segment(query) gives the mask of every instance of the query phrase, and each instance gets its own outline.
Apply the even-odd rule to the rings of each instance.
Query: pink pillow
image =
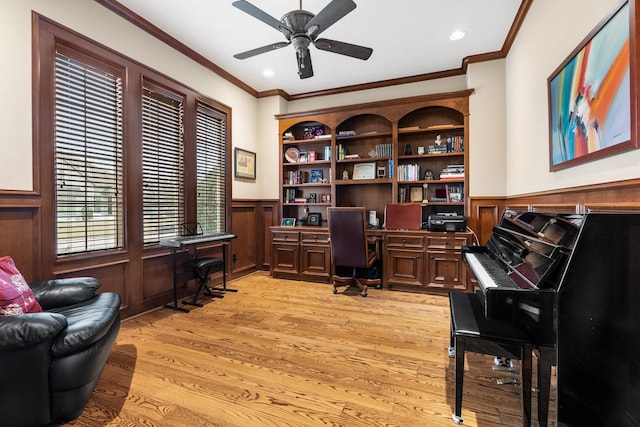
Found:
[[[42,311],[41,307],[35,298],[31,289],[16,267],[13,260],[10,256],[0,257],[0,315],[13,315],[27,313],[33,313]]]

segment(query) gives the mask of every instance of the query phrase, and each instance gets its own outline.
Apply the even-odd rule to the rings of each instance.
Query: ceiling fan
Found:
[[[361,46],[334,40],[316,37],[321,33],[356,8],[356,4],[351,0],[333,0],[316,15],[302,9],[302,0],[300,0],[300,9],[289,12],[278,20],[245,0],[233,1],[232,5],[281,32],[287,40],[271,44],[234,55],[236,59],[245,59],[260,54],[285,47],[292,44],[296,52],[298,72],[301,79],[312,77],[313,71],[309,48],[311,43],[318,49],[364,60],[368,59],[373,52],[371,48]]]

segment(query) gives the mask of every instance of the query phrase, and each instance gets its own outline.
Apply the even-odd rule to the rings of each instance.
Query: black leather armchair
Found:
[[[78,417],[82,412],[100,377],[120,328],[120,298],[118,294],[110,292],[95,294],[100,285],[99,281],[93,278],[69,278],[30,283],[32,290],[44,312],[0,317],[0,420],[4,426],[37,426],[59,421],[68,421]]]

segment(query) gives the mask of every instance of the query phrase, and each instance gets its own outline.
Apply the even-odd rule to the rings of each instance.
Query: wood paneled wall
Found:
[[[71,263],[59,262],[55,265],[44,264],[41,254],[41,230],[43,226],[52,227],[51,220],[40,218],[40,197],[35,193],[6,191],[0,193],[0,255],[11,255],[27,281],[42,280],[52,278],[84,275],[97,277],[102,283],[102,290],[119,292],[123,301],[123,316],[127,317],[156,307],[170,301],[172,297],[172,262],[170,250],[159,248],[138,253],[124,251],[109,257],[89,257]],[[583,213],[593,211],[640,211],[640,178],[625,181],[505,197],[472,197],[470,201],[468,225],[475,233],[480,244],[486,243],[505,208],[544,211]],[[231,205],[230,231],[238,236],[231,244],[228,251],[228,277],[236,278],[258,270],[269,270],[271,255],[269,226],[279,224],[278,200],[232,200]],[[202,248],[201,255],[221,256],[221,250],[218,245]],[[180,296],[192,294],[196,284],[192,282],[180,288]],[[213,277],[214,282],[221,280],[221,274]]]
[[[101,291],[114,291],[122,296],[122,317],[128,317],[148,310],[173,300],[173,276],[171,252],[164,248],[146,248],[142,252],[132,249],[105,256],[74,257],[73,261],[60,259],[53,265],[44,261],[41,252],[41,227],[53,227],[52,219],[41,219],[40,196],[34,193],[5,191],[0,193],[0,256],[11,255],[27,281],[45,280],[58,277],[91,276],[98,278],[102,284]],[[270,257],[269,226],[278,224],[278,200],[233,200],[231,205],[230,231],[238,236],[233,240],[227,252],[228,258],[227,273],[229,278],[239,277],[257,270],[268,270]],[[198,255],[221,256],[221,247],[217,245],[204,245],[198,249]],[[195,289],[195,281],[180,286],[179,296],[192,295]],[[215,284],[221,282],[221,274],[212,276]]]
[[[527,194],[505,197],[471,197],[470,204],[468,225],[476,234],[480,243],[484,245],[492,233],[492,227],[496,225],[504,209],[509,208],[519,210],[544,211],[562,213],[615,212],[640,212],[640,179],[632,179],[623,181],[563,189],[545,192]]]

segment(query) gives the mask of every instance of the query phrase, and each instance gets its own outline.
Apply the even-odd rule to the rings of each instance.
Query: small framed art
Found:
[[[306,225],[313,226],[320,226],[321,224],[321,214],[319,213],[309,213],[307,217],[307,221]]]
[[[296,223],[296,218],[282,218],[281,222],[281,226],[286,227],[294,227]]]

